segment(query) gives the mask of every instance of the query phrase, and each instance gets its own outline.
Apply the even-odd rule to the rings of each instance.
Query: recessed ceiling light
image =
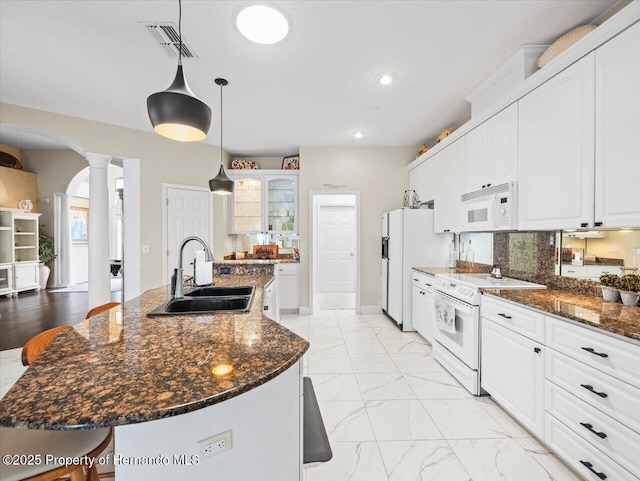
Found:
[[[393,72],[384,72],[379,74],[378,74],[376,78],[381,85],[386,86],[390,85],[395,79],[397,75]]]
[[[235,25],[242,35],[253,42],[261,44],[273,44],[282,40],[287,36],[289,29],[289,23],[283,11],[273,5],[259,4],[253,4],[240,9],[235,17]]]
[[[364,135],[365,134],[361,131],[355,131],[353,135],[354,135],[355,138],[359,139],[363,137]]]

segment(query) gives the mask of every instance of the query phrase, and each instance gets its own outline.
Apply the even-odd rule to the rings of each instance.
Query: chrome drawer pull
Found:
[[[593,467],[592,463],[580,460],[580,463],[584,465],[586,467],[600,479],[605,480],[603,479],[607,479],[607,477],[604,473],[600,473],[594,470]]]
[[[592,425],[588,423],[580,423],[580,425],[581,425],[587,429],[589,431],[596,435],[602,439],[605,439],[607,436],[608,435],[603,432],[598,432],[594,430]]]
[[[593,386],[589,385],[581,384],[581,388],[582,387],[591,392],[597,395],[602,398],[607,398],[608,396],[606,393],[602,392],[598,392],[594,390]]]
[[[586,351],[590,353],[598,356],[603,358],[607,358],[609,354],[596,352],[593,348],[587,347],[581,347],[581,349]]]
[[[506,314],[502,313],[498,313],[498,315],[507,319],[512,319],[512,316],[510,316]]]

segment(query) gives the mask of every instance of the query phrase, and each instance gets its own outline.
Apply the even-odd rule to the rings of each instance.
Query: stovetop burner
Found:
[[[480,305],[480,289],[545,289],[546,286],[516,279],[506,277],[498,278],[493,278],[489,274],[480,273],[476,274],[436,274],[433,286],[437,289],[474,305]]]

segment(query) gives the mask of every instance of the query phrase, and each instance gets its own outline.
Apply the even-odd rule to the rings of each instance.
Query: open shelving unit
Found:
[[[35,289],[39,291],[39,250],[38,239],[40,214],[26,212],[16,209],[0,208],[0,295],[16,296],[18,292]]]

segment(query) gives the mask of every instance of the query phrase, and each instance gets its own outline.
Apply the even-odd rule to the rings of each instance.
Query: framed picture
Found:
[[[88,243],[88,233],[89,211],[88,207],[71,205],[70,207],[71,239],[73,243]]]
[[[299,168],[299,155],[295,155],[297,156],[292,156],[284,157],[282,161],[282,167],[280,167],[284,170],[298,170]]]

